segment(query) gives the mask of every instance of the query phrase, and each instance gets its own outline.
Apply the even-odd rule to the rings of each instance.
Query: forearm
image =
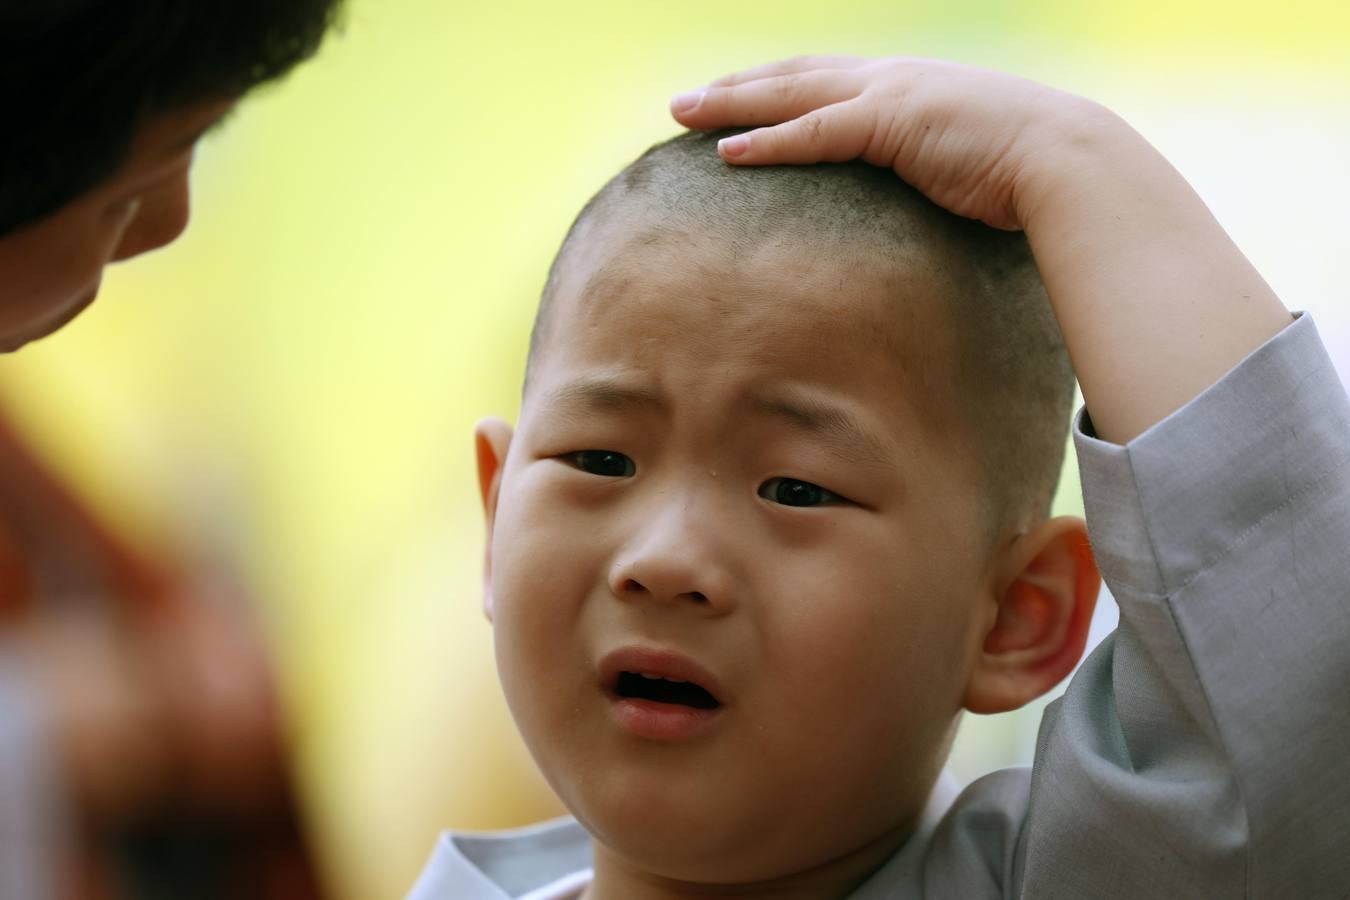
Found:
[[[1289,322],[1290,313],[1231,240],[1196,193],[1166,160],[1129,126],[1105,109],[1086,103],[1069,111],[1068,136],[1046,172],[1028,172],[1028,188],[1021,198],[1021,216],[1071,356],[1097,435],[1118,444],[1132,439],[1198,395]]]

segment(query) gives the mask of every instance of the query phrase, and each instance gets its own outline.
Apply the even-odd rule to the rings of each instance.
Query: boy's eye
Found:
[[[584,450],[569,455],[564,458],[577,468],[590,474],[607,477],[631,477],[635,472],[635,466],[632,460],[623,454],[605,450]]]
[[[795,479],[778,477],[770,479],[761,486],[758,492],[761,497],[785,506],[808,507],[840,502],[844,499],[815,484]]]

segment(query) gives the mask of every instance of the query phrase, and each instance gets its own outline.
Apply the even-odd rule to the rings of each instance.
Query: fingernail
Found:
[[[672,99],[671,104],[672,111],[676,113],[686,113],[695,109],[702,100],[707,91],[701,89],[679,94]]]
[[[749,148],[750,140],[749,135],[737,135],[722,139],[718,143],[719,154],[725,159],[739,157]]]

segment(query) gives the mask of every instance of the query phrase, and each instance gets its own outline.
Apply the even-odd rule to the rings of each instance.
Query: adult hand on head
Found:
[[[735,165],[802,164],[858,158],[893,171],[945,209],[1002,229],[1024,228],[1045,188],[1040,182],[1053,178],[1066,159],[1064,151],[1091,137],[1129,127],[1097,104],[1017,77],[958,64],[910,57],[871,60],[838,56],[807,56],[756,67],[718,79],[705,88],[675,97],[670,106],[677,121],[693,130],[739,126],[764,126],[720,142],[719,154]]]

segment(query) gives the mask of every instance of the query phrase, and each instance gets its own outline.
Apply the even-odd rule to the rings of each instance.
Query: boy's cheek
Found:
[[[499,515],[492,539],[492,589],[496,627],[534,629],[542,627],[562,628],[575,618],[577,607],[592,593],[601,573],[601,559],[585,539],[593,533],[574,526],[554,510],[535,504],[515,504],[504,502],[499,507]]]

